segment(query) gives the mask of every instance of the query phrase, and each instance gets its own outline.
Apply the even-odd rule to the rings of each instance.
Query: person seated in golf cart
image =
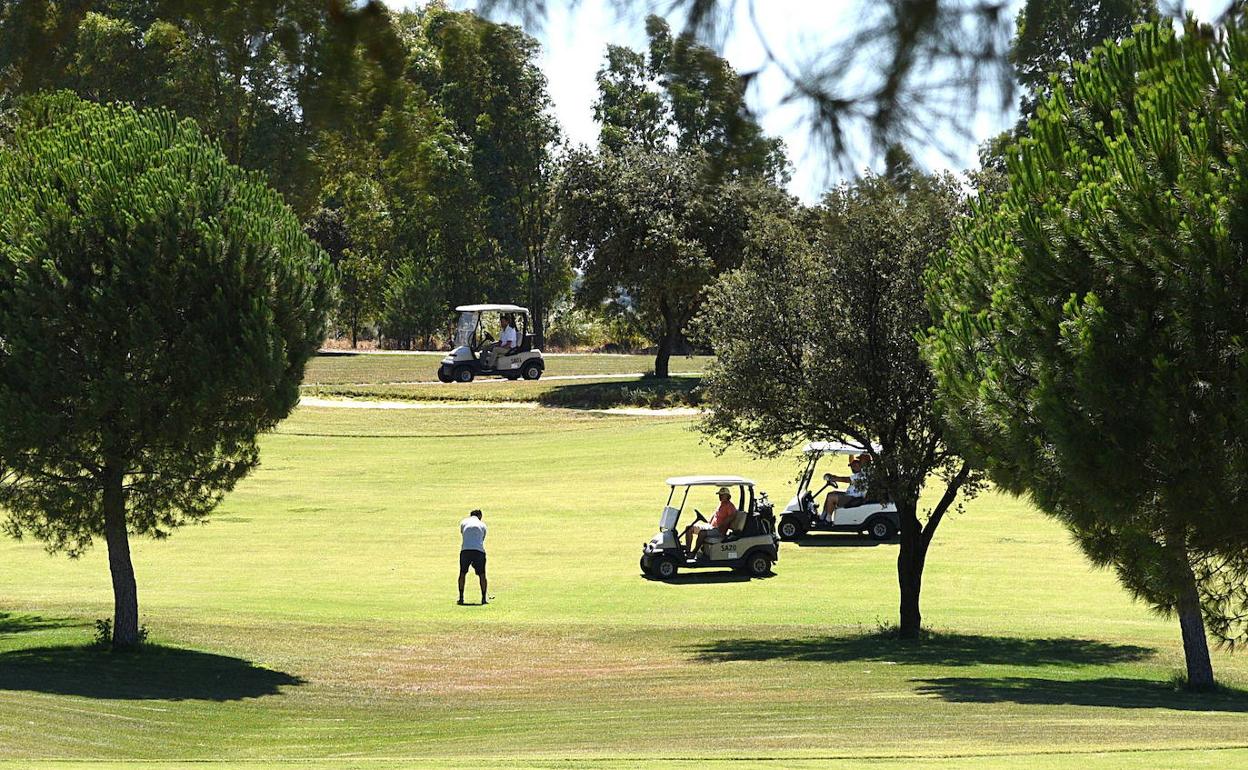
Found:
[[[500,324],[501,328],[498,340],[490,347],[490,355],[488,359],[490,366],[497,366],[497,359],[508,354],[520,345],[519,335],[516,327],[515,316],[509,313],[500,316]]]
[[[860,455],[850,455],[848,462],[851,474],[846,476],[827,475],[830,480],[850,485],[843,491],[831,491],[826,497],[822,515],[825,521],[832,521],[836,508],[848,508],[863,504],[866,499],[866,476],[862,469],[871,457],[865,453]]]
[[[684,535],[686,546],[686,551],[691,555],[696,554],[701,548],[704,543],[714,543],[721,542],[728,534],[732,524],[737,515],[737,507],[730,501],[731,493],[727,487],[720,487],[717,492],[720,503],[717,509],[709,521],[702,520],[696,521],[686,528]]]

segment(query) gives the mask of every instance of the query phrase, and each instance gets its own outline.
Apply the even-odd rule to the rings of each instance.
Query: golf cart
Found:
[[[670,489],[668,501],[661,514],[658,534],[643,546],[640,564],[642,572],[649,577],[667,579],[674,577],[680,569],[692,569],[729,567],[754,577],[766,576],[778,558],[779,538],[775,535],[773,509],[764,492],[755,498],[753,481],[737,476],[684,476],[669,478],[666,482]],[[730,534],[720,542],[704,542],[695,554],[687,553],[681,541],[678,525],[690,491],[694,487],[725,487],[736,490],[737,514],[729,529]],[[706,520],[702,513],[695,509],[696,519]],[[676,507],[677,491],[683,489]]]
[[[478,376],[499,376],[512,380],[523,378],[527,380],[538,380],[544,371],[544,361],[541,351],[533,349],[533,336],[530,332],[528,310],[523,307],[501,304],[461,305],[455,309],[460,313],[453,339],[453,349],[442,361],[438,370],[438,379],[443,383],[455,382],[468,383]],[[495,341],[491,333],[483,328],[483,319],[495,316],[511,315],[515,320],[519,344],[510,350],[493,353]]]
[[[779,536],[785,540],[794,540],[811,531],[823,531],[864,533],[877,541],[890,540],[899,530],[899,519],[895,503],[869,500],[859,505],[835,509],[831,523],[821,516],[817,499],[828,487],[839,488],[829,472],[823,475],[824,483],[816,492],[810,492],[810,485],[820,459],[827,455],[847,456],[862,453],[862,448],[838,442],[809,442],[803,450],[807,463],[799,479],[797,493],[782,512],[778,528]]]

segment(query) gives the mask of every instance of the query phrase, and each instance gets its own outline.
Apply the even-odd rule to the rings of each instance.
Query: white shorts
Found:
[[[711,526],[709,522],[703,521],[696,522],[693,526],[704,533],[704,542],[712,543],[722,541],[724,537],[723,533]]]

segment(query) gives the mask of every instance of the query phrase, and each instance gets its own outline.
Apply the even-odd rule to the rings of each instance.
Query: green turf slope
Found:
[[[1248,764],[1248,697],[1240,688],[1202,697],[1175,691],[1168,681],[1183,665],[1177,626],[1132,603],[1109,574],[1092,571],[1060,528],[1016,500],[988,494],[943,524],[930,555],[924,594],[925,619],[937,635],[919,647],[873,636],[896,613],[895,547],[832,536],[804,545],[784,544],[775,577],[748,582],[729,574],[658,583],[637,575],[639,545],[653,534],[669,474],[733,472],[751,475],[783,506],[797,470],[795,459],[759,463],[734,452],[718,457],[678,418],[641,418],[556,410],[300,410],[263,442],[262,466],[229,497],[209,524],[181,530],[168,540],[134,542],[141,612],[158,646],[137,658],[103,655],[82,648],[111,606],[106,560],[100,547],[78,561],[46,555],[35,542],[0,544],[0,762],[16,768],[94,760],[94,766],[185,767],[188,759],[254,767],[295,763],[300,767],[911,767],[918,756],[930,767],[1233,767]],[[454,606],[459,519],[472,506],[486,510],[493,605]],[[1248,686],[1248,658],[1217,653],[1215,670],[1233,689]]]

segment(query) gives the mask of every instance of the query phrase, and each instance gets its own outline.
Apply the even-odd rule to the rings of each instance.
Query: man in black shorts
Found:
[[[481,605],[487,604],[486,554],[484,545],[487,529],[482,519],[482,512],[478,509],[473,511],[460,522],[462,541],[458,582],[459,595],[458,604],[463,606],[465,579],[470,565],[479,578],[481,593]]]

